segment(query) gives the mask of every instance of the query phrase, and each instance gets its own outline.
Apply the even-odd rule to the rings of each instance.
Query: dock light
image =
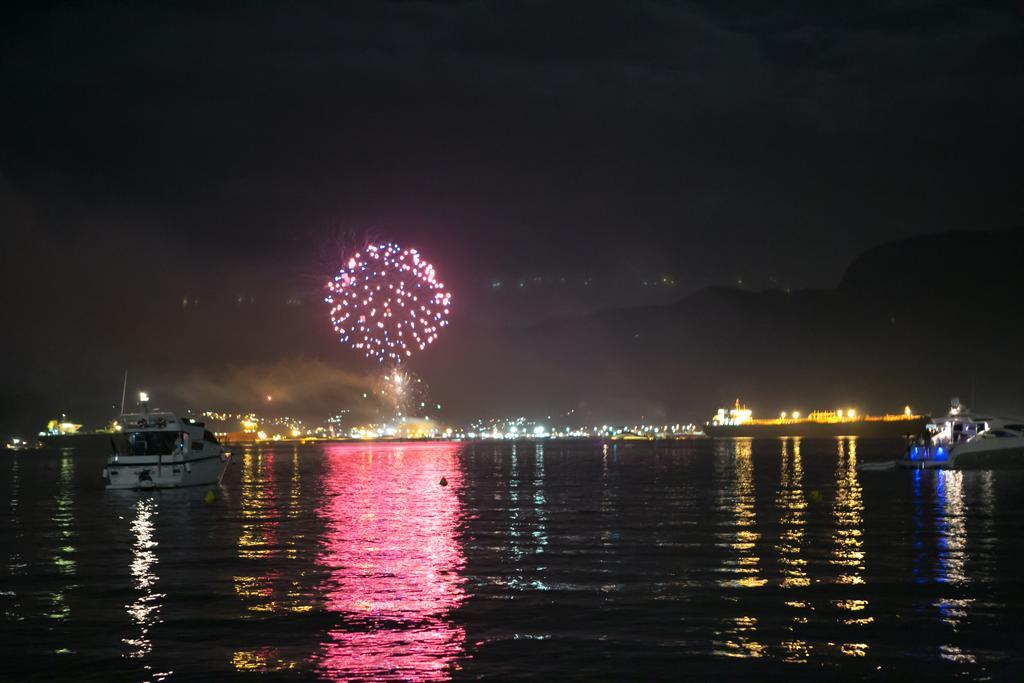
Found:
[[[787,417],[787,412],[783,411],[782,413],[781,411],[780,418],[782,419],[786,419]]]
[[[140,391],[139,395],[139,399],[140,403],[146,403],[150,400],[149,399],[148,393],[144,391]]]
[[[800,414],[798,411],[794,411],[792,414],[792,418],[794,419],[798,419],[800,418]]]
[[[911,408],[908,404],[904,409],[904,415],[910,417],[912,414]]]
[[[849,409],[847,412],[847,417],[852,418],[856,417],[856,411],[853,409]]]

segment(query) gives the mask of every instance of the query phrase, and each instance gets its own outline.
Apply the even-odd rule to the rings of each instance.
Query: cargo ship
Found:
[[[815,411],[803,416],[799,412],[783,413],[777,418],[754,418],[752,412],[737,400],[733,408],[721,408],[704,427],[704,434],[711,437],[833,437],[848,436],[871,437],[907,437],[922,434],[929,421],[929,416],[914,414],[908,405],[902,413],[876,416],[860,414],[855,409],[839,409],[832,411]]]
[[[61,415],[60,419],[50,420],[44,430],[39,432],[34,445],[48,449],[62,449],[67,448],[88,449],[109,445],[111,435],[117,432],[120,428],[115,420],[107,428],[94,431],[82,431],[82,425],[71,422],[66,415]]]

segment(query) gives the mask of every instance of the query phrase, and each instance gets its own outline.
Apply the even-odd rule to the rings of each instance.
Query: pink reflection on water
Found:
[[[321,673],[331,677],[369,679],[442,680],[450,677],[452,664],[463,649],[464,629],[451,621],[448,615],[465,597],[459,572],[465,560],[456,536],[461,513],[458,493],[463,481],[455,459],[458,446],[446,443],[406,444],[337,444],[326,447],[322,505],[318,511],[325,523],[318,562],[329,572],[323,587],[325,610],[341,615],[342,623],[328,632],[317,659]],[[448,486],[440,486],[441,477],[447,478]]]

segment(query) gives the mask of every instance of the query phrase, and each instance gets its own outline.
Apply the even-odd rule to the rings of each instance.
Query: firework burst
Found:
[[[382,374],[377,383],[377,391],[384,407],[397,417],[413,415],[423,404],[426,388],[421,379],[409,372],[396,367]]]
[[[392,243],[368,246],[350,258],[342,269],[326,285],[328,292],[324,300],[330,307],[330,321],[340,341],[380,362],[389,361],[401,363],[436,340],[440,329],[447,326],[452,295],[437,278],[434,267],[414,249],[403,249]]]

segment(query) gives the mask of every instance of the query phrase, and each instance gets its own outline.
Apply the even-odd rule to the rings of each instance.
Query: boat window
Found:
[[[110,441],[114,453],[125,456],[131,454],[130,444],[127,438],[127,435],[122,433],[118,433],[111,436]]]
[[[175,451],[181,441],[181,437],[178,432],[164,431],[151,431],[147,432],[132,432],[127,435],[131,455],[168,455]]]
[[[211,443],[215,444],[219,443],[213,433],[208,430],[204,431],[204,440]]]

